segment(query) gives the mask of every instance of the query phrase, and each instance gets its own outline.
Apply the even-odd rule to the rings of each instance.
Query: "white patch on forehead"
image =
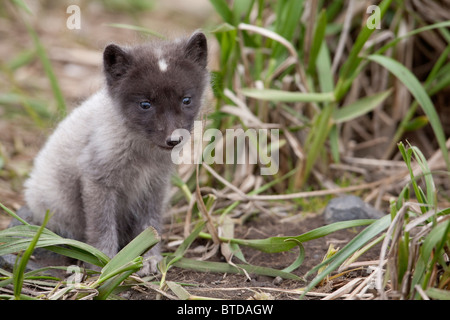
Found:
[[[161,72],[165,72],[167,70],[168,66],[167,62],[166,61],[166,60],[161,58],[161,59],[158,60],[158,65]]]

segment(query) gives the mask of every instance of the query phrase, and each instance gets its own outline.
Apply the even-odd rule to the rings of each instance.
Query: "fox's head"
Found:
[[[119,108],[127,126],[132,130],[146,137],[154,144],[161,148],[171,149],[183,140],[181,136],[171,135],[177,129],[191,130],[202,103],[204,91],[209,81],[207,66],[207,43],[205,35],[200,32],[196,32],[189,38],[176,41],[163,41],[129,48],[111,44],[106,47],[103,54],[104,70],[109,94]]]

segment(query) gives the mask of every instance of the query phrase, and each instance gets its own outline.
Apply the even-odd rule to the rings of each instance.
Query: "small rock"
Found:
[[[48,267],[53,266],[67,266],[76,264],[75,260],[66,257],[61,255],[56,254],[41,248],[36,248],[33,254],[33,258],[28,260],[25,268],[25,272],[35,271],[39,269]],[[6,254],[0,257],[0,268],[4,269],[11,272],[13,271],[15,263],[16,263],[17,255],[13,254]],[[47,269],[45,272],[50,275],[57,277],[63,277],[67,274],[64,270],[52,269]]]
[[[7,255],[0,256],[0,268],[7,270],[11,272],[13,271],[15,263],[16,263],[17,256],[13,254],[5,254]],[[29,272],[41,268],[37,264],[32,261],[28,261],[28,263],[25,269],[25,272]]]
[[[324,212],[324,219],[326,224],[330,224],[335,222],[351,220],[362,219],[378,219],[384,216],[384,213],[377,210],[369,204],[365,203],[362,199],[358,197],[353,195],[344,196],[332,199],[328,204]]]
[[[17,210],[16,214],[23,219],[28,222],[32,222],[32,214],[31,212],[26,205],[24,206],[23,206],[18,210]],[[23,224],[20,221],[13,218],[10,223],[8,227],[9,228]]]
[[[283,281],[283,279],[279,276],[278,276],[272,281],[273,285],[278,286],[280,286]]]

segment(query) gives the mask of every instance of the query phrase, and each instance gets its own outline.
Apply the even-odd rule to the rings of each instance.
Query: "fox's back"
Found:
[[[33,223],[41,223],[47,210],[55,214],[49,222],[49,227],[58,225],[64,219],[60,219],[62,215],[78,225],[82,221],[80,213],[82,209],[80,183],[81,169],[78,161],[80,155],[88,143],[93,131],[96,109],[101,100],[100,95],[96,94],[72,111],[57,127],[34,160],[34,165],[29,178],[26,182],[24,195],[26,203],[33,213]],[[70,234],[66,232],[59,232],[67,236],[80,239],[82,235]],[[56,228],[63,231],[64,225]]]

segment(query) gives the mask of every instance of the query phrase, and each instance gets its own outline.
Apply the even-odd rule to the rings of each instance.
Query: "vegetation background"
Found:
[[[450,284],[449,257],[450,230],[449,209],[450,63],[450,0],[327,1],[323,0],[273,1],[258,0],[132,1],[29,1],[13,0],[0,3],[0,88],[0,199],[6,214],[0,215],[0,229],[5,229],[14,213],[23,203],[21,191],[34,157],[58,121],[68,112],[102,85],[101,51],[110,42],[129,44],[155,38],[175,38],[201,28],[207,33],[210,46],[211,93],[203,115],[206,128],[280,129],[280,171],[274,176],[260,176],[259,171],[261,165],[182,165],[173,179],[172,203],[163,237],[167,254],[161,266],[162,279],[141,279],[132,274],[140,265],[139,255],[159,239],[150,231],[141,236],[149,240],[111,259],[85,245],[58,238],[43,228],[25,225],[13,230],[2,230],[0,253],[22,252],[13,272],[1,268],[0,294],[4,298],[78,299],[97,298],[123,298],[119,292],[133,286],[146,293],[137,297],[194,298],[222,297],[243,298],[317,298],[448,299]],[[105,267],[100,275],[90,274],[78,285],[42,275],[49,268],[29,273],[25,268],[35,245]],[[377,221],[352,221],[323,226],[320,213],[331,198],[346,193],[356,194],[388,215]],[[330,235],[334,237],[348,227],[353,231],[350,238],[348,230],[344,242],[321,243],[321,252],[307,246],[310,242]],[[80,7],[81,29],[67,28],[68,7],[74,4]],[[269,281],[266,290],[252,282],[242,285],[244,279],[256,279],[258,275],[285,278],[281,286]],[[177,279],[174,269],[195,272]],[[222,285],[211,287],[210,283],[227,279]],[[207,290],[199,290],[203,280],[209,284]],[[69,249],[54,249],[65,243]],[[364,229],[351,229],[362,225],[369,225]]]

